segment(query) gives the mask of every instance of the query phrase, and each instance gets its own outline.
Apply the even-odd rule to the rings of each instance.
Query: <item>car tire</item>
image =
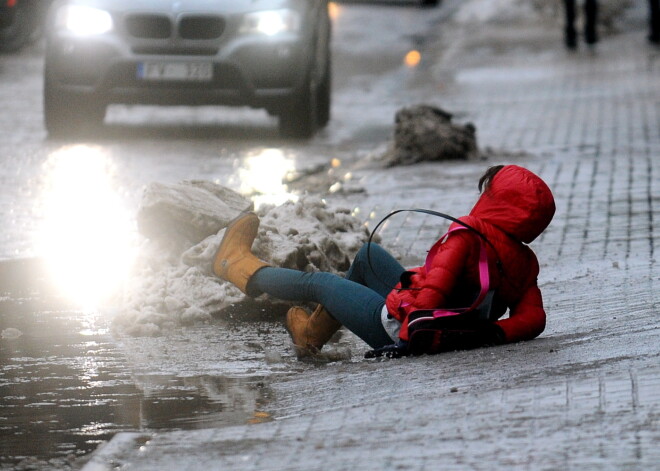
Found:
[[[318,128],[322,128],[326,127],[331,117],[331,83],[332,79],[330,55],[328,53],[324,75],[319,84],[317,91],[317,122]]]
[[[47,74],[44,83],[44,123],[50,137],[59,137],[64,138],[85,135],[95,132],[101,127],[104,119],[106,106],[84,96],[58,90],[52,85],[52,81]]]
[[[313,74],[311,70],[306,78],[301,91],[297,94],[286,108],[279,114],[279,132],[282,137],[303,139],[312,137],[315,133],[318,127],[318,99],[317,87],[313,78]]]
[[[279,113],[279,132],[282,137],[306,139],[312,137],[318,129],[326,126],[330,116],[331,70],[330,66],[331,60],[328,37],[323,54],[314,55],[302,87],[294,97]],[[322,77],[319,68],[320,62],[319,57],[324,57],[323,62],[324,67]]]

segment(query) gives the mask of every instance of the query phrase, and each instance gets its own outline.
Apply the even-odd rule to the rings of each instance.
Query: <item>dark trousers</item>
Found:
[[[585,0],[584,10],[585,24],[584,35],[586,44],[593,44],[598,41],[597,30],[598,5],[597,0]],[[575,28],[576,14],[576,0],[564,0],[566,18],[565,27],[565,41],[567,46],[572,48],[576,46],[577,42],[577,33]],[[658,0],[651,0],[657,3]]]
[[[649,41],[656,43],[660,43],[660,0],[649,0]]]

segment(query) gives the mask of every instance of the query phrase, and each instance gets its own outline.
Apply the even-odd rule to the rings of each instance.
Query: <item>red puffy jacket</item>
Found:
[[[519,166],[511,165],[502,168],[494,177],[469,214],[459,219],[483,233],[493,246],[486,244],[489,264],[490,286],[495,289],[494,312],[498,319],[509,310],[509,317],[494,322],[502,329],[506,343],[535,338],[544,330],[546,317],[540,291],[537,285],[539,266],[536,256],[526,244],[530,243],[548,226],[555,212],[554,198],[548,186],[535,174]],[[388,295],[386,302],[389,313],[403,323],[399,336],[403,340],[408,340],[407,318],[410,312],[420,309],[467,307],[471,305],[479,290],[479,261],[480,241],[477,235],[465,230],[455,231],[440,245],[427,270],[424,266],[412,269],[413,274],[410,278],[409,289],[402,289],[400,282]]]

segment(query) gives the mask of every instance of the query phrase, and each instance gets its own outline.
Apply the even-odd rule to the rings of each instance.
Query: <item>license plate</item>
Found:
[[[167,81],[210,81],[213,77],[213,68],[211,63],[203,62],[143,62],[137,64],[137,78],[144,80]]]

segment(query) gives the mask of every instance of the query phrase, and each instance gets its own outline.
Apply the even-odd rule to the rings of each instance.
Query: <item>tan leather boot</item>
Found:
[[[293,307],[288,311],[286,320],[287,328],[292,338],[296,354],[299,358],[313,355],[317,353],[323,346],[341,326],[339,322],[331,316],[323,306],[319,305],[310,316],[304,308],[297,306]]]
[[[225,233],[214,259],[213,270],[216,275],[238,287],[243,293],[248,294],[246,290],[248,281],[256,271],[268,265],[253,255],[251,251],[251,247],[256,236],[259,225],[259,220],[255,213],[245,213],[232,221],[226,229]]]

